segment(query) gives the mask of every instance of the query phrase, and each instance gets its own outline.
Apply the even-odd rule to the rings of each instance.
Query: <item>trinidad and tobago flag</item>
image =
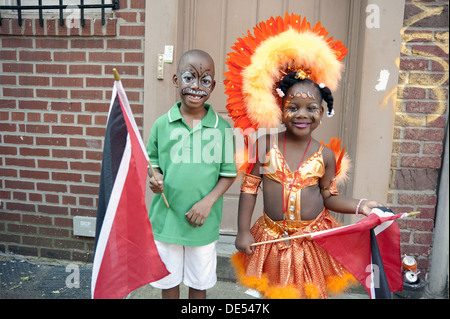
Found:
[[[403,284],[401,269],[400,234],[399,228],[394,219],[408,217],[409,213],[393,215],[392,211],[384,207],[373,208],[370,215],[355,224],[336,228],[311,234],[312,239],[323,248],[348,270],[365,288],[371,299],[387,299],[391,298],[391,292],[402,290]]]
[[[145,201],[145,189],[148,157],[124,90],[120,81],[116,81],[114,85],[107,123],[103,155],[97,214],[95,249],[92,274],[91,291],[92,298],[122,298],[132,291],[144,285],[162,278],[169,274],[158,253],[154,240]]]

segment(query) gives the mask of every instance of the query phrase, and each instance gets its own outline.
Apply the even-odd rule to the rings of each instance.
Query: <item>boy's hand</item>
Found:
[[[149,186],[151,190],[155,193],[163,193],[164,188],[163,179],[163,175],[157,172],[155,172],[155,176],[151,176],[149,180]],[[155,179],[156,176],[156,181]]]
[[[190,225],[194,227],[194,228],[198,226],[201,227],[204,223],[209,215],[212,207],[207,201],[203,199],[198,202],[192,206],[192,208],[185,214],[186,218],[186,220]]]
[[[254,252],[254,248],[250,245],[256,242],[255,241],[250,231],[239,231],[236,237],[235,244],[235,246],[238,251],[246,253],[248,255],[252,254]]]

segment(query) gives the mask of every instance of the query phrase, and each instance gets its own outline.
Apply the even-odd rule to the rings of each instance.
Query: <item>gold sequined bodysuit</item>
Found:
[[[297,171],[292,172],[285,160],[283,155],[277,146],[275,144],[266,155],[264,169],[264,175],[270,179],[283,185],[284,201],[287,222],[295,223],[301,221],[301,193],[302,189],[318,184],[320,179],[325,173],[325,167],[322,152],[324,145],[321,145],[319,150],[301,164]]]

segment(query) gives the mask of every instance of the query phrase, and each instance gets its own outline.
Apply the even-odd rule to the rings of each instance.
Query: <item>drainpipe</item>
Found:
[[[436,217],[434,234],[431,261],[431,266],[429,276],[429,280],[425,290],[425,298],[448,298],[449,268],[449,142],[448,121],[447,123],[447,129],[444,147],[444,156],[442,164],[438,197],[438,203],[436,211]]]

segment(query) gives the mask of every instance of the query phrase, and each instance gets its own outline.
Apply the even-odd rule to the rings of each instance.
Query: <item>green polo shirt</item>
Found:
[[[164,193],[170,206],[168,209],[160,194],[155,194],[149,209],[149,216],[152,226],[154,237],[159,241],[189,246],[200,246],[208,244],[219,238],[219,227],[222,218],[223,196],[213,205],[210,214],[202,226],[194,228],[186,220],[185,215],[194,204],[206,196],[217,184],[219,177],[236,177],[236,166],[234,160],[234,140],[232,130],[227,122],[213,110],[211,106],[205,103],[207,113],[203,119],[194,125],[192,131],[184,120],[179,110],[181,102],[178,102],[164,115],[157,119],[152,128],[147,145],[147,151],[153,167],[161,170],[164,177]]]

